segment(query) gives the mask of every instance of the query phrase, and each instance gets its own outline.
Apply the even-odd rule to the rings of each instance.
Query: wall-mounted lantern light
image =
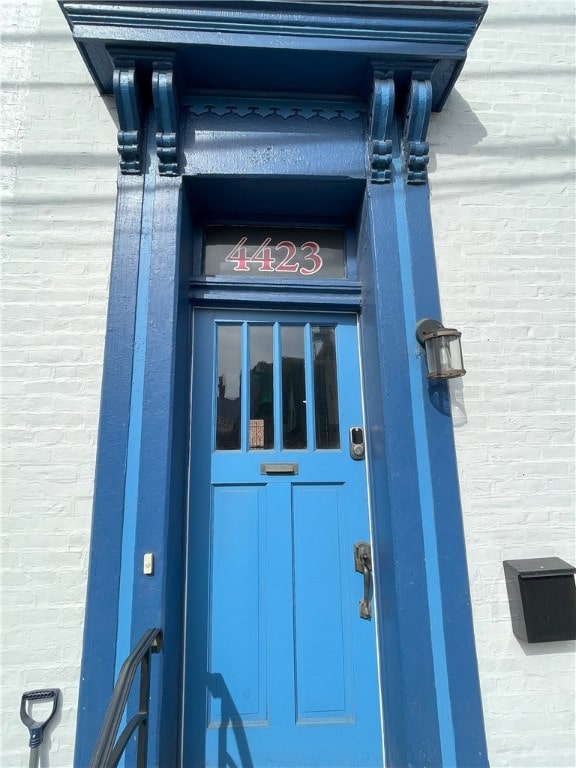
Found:
[[[460,340],[461,334],[458,330],[451,328],[445,328],[439,321],[431,319],[423,319],[418,322],[416,332],[417,341],[425,348],[428,371],[428,378],[434,380],[443,380],[463,376],[466,372],[463,366],[462,352]]]

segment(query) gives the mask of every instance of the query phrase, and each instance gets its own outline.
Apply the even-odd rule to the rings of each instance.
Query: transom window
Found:
[[[262,279],[282,279],[301,280],[346,278],[345,232],[340,229],[325,229],[293,227],[208,226],[204,233],[203,276],[256,277]]]

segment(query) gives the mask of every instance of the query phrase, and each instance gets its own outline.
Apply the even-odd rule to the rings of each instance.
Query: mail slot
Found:
[[[519,638],[530,643],[576,639],[576,588],[574,580],[575,567],[556,557],[503,561],[509,601],[513,632]]]
[[[298,463],[262,463],[260,466],[260,471],[262,475],[298,475]]]

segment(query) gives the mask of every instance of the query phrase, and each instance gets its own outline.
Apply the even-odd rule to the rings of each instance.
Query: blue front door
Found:
[[[354,543],[370,541],[365,460],[352,457],[350,431],[354,428],[354,444],[361,444],[363,426],[356,316],[350,315],[299,314],[198,309],[193,316],[192,426],[183,735],[183,766],[217,766],[221,768],[275,766],[361,767],[382,766],[382,738],[374,622],[360,618],[359,605],[369,575],[355,571]]]

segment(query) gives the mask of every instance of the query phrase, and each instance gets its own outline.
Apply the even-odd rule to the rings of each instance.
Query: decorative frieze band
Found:
[[[297,102],[281,99],[266,99],[226,98],[209,96],[209,98],[196,98],[186,103],[192,115],[196,117],[207,115],[212,115],[220,117],[234,115],[245,117],[254,115],[265,118],[277,116],[286,119],[294,117],[300,117],[305,119],[320,118],[330,120],[342,118],[350,121],[357,120],[365,114],[366,110],[362,103],[320,101],[316,102],[301,101]]]
[[[234,115],[241,117],[256,116],[263,118],[279,117],[284,119],[299,117],[307,120],[315,118],[326,120],[343,119],[349,121],[361,119],[367,110],[360,102],[316,102],[261,99],[211,97],[185,100],[183,104],[193,116],[213,115],[219,117]],[[180,173],[178,157],[179,103],[175,85],[173,56],[152,59],[151,85],[156,126],[156,145],[159,175],[175,176]],[[120,157],[120,169],[123,174],[142,174],[142,120],[138,85],[139,73],[134,59],[116,58],[113,85],[119,121],[118,150]],[[427,167],[429,160],[429,145],[426,139],[432,104],[432,86],[428,79],[413,79],[411,82],[401,140],[402,163],[406,180],[410,185],[427,183]],[[395,86],[393,76],[374,79],[368,142],[370,165],[370,178],[373,183],[388,183],[392,180]],[[150,73],[150,68],[143,67],[141,71]]]

